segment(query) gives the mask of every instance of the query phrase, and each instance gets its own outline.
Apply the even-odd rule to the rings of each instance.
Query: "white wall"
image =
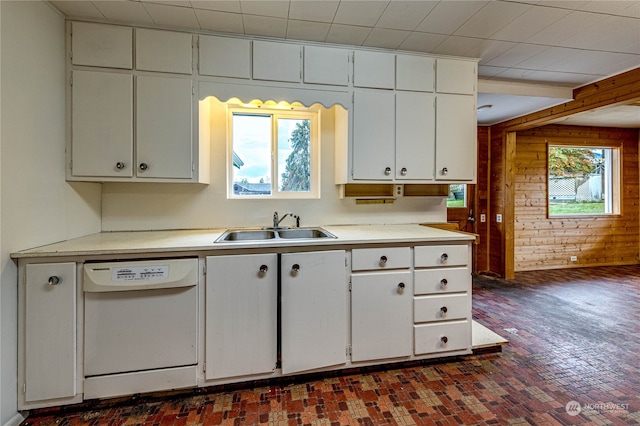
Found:
[[[69,184],[65,182],[65,42],[63,18],[44,2],[0,1],[1,58],[0,155],[0,264],[1,268],[0,297],[0,425],[9,424],[19,420],[17,413],[17,279],[16,264],[8,257],[11,252],[100,231],[100,184]]]
[[[354,199],[339,199],[339,186],[334,185],[334,114],[332,110],[321,112],[321,168],[322,172],[321,199],[305,200],[230,200],[226,198],[226,119],[221,104],[213,98],[208,99],[214,99],[212,103],[211,160],[211,185],[183,184],[155,184],[151,183],[121,184],[115,183],[103,184],[103,209],[102,226],[104,231],[125,230],[181,229],[259,226],[270,226],[274,210],[282,213],[291,211],[302,217],[301,226],[342,224],[446,222],[446,203],[443,197],[417,197],[396,199],[395,204],[356,205]],[[292,225],[288,218],[282,225]]]

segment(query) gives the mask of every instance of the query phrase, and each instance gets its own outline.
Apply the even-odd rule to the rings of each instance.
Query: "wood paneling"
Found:
[[[514,231],[515,235],[514,258],[516,271],[602,265],[633,264],[638,262],[639,250],[639,175],[638,152],[639,130],[550,125],[517,133],[517,150],[514,163],[515,170],[514,199]],[[574,218],[569,217],[551,218],[547,217],[547,144],[566,143],[580,145],[594,142],[602,146],[622,146],[622,164],[621,215]],[[571,255],[577,256],[577,262],[570,262]]]

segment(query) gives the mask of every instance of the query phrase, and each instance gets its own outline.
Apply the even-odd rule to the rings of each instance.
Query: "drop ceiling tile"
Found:
[[[639,4],[637,0],[629,1],[631,0],[600,0],[598,1],[589,1],[578,7],[577,10],[623,16],[627,16],[626,14]]]
[[[180,7],[171,5],[167,5],[155,3],[143,2],[145,8],[155,23],[162,26],[167,26],[185,29],[198,29],[200,28],[193,9],[185,7]]]
[[[635,55],[597,51],[588,51],[577,49],[573,49],[567,55],[564,61],[556,63],[552,66],[546,68],[545,70],[574,73],[579,73],[589,69],[589,74],[595,74],[603,76],[612,75],[622,69],[636,68],[640,62],[640,55]]]
[[[404,31],[392,29],[378,28],[373,28],[367,37],[363,44],[365,46],[392,49],[396,49],[400,46],[410,33],[410,31]]]
[[[191,0],[192,6],[196,9],[213,10],[222,12],[241,13],[240,0]]]
[[[536,44],[543,44],[551,46],[555,45],[575,35],[579,34],[605,18],[603,16],[592,13],[578,11],[574,11],[547,27],[542,31],[528,38],[525,42]]]
[[[331,25],[329,23],[293,20],[288,20],[286,37],[287,39],[323,42],[326,38]]]
[[[336,24],[332,24],[326,39],[326,43],[348,44],[347,45],[361,46],[371,30],[371,28],[357,26]]]
[[[291,2],[288,15],[289,19],[330,23],[332,22],[340,1],[334,0],[295,0]]]
[[[479,78],[492,78],[498,76],[509,68],[484,65],[478,64],[478,74]]]
[[[337,10],[333,23],[338,24],[373,27],[376,23],[388,5],[389,1],[384,0],[375,0],[366,3],[359,1],[341,1]]]
[[[517,43],[504,41],[486,40],[481,40],[477,43],[465,54],[465,56],[477,58],[481,59],[481,61],[489,61],[501,55],[517,46]]]
[[[540,69],[538,70],[550,69],[558,63],[564,62],[572,53],[572,49],[559,47],[550,47],[534,55],[518,64],[518,68],[527,69]]]
[[[135,1],[122,2],[106,1],[93,1],[92,3],[96,6],[108,21],[114,22],[136,24],[138,25],[142,24],[149,25],[153,24],[153,21],[141,2]]]
[[[435,6],[438,2],[425,0],[419,1],[413,1],[400,0],[396,1],[391,1],[379,19],[375,26],[381,28],[403,30],[414,30]]]
[[[165,5],[169,5],[181,7],[191,7],[191,4],[189,0],[134,0],[136,1],[140,1],[148,3],[153,3]]]
[[[482,38],[488,38],[497,32],[519,16],[534,6],[524,4],[494,1],[490,2],[467,21],[453,34],[457,36],[462,36]]]
[[[508,68],[517,66],[531,57],[539,54],[548,49],[547,46],[536,45],[520,43],[503,53],[485,62],[485,57],[483,56],[481,62],[491,66],[507,67]]]
[[[598,75],[585,73],[569,73],[550,71],[544,71],[515,68],[511,68],[506,70],[499,75],[500,79],[521,80],[535,82],[555,83],[564,85],[568,85],[576,87],[601,79],[603,77]]]
[[[242,16],[241,14],[209,10],[199,9],[195,9],[195,13],[202,29],[207,30],[229,33],[244,34],[244,30]]]
[[[434,49],[433,53],[456,56],[468,56],[468,52],[477,48],[483,41],[483,39],[466,37],[452,36],[448,36],[441,44]]]
[[[243,14],[256,15],[283,18],[287,18],[289,11],[289,0],[240,0],[241,9]]]
[[[448,37],[441,34],[433,34],[413,31],[409,35],[399,47],[399,49],[404,50],[430,53]]]
[[[570,13],[570,11],[563,9],[534,6],[510,22],[504,27],[496,33],[491,36],[491,39],[516,41],[521,42],[538,33]]]
[[[285,38],[286,36],[286,20],[284,19],[264,16],[248,15],[244,14],[243,17],[244,30],[246,34],[261,36]]]
[[[90,2],[68,1],[51,1],[52,5],[61,11],[66,17],[73,18],[78,18],[96,20],[104,20],[105,18],[98,8]]]
[[[489,2],[483,1],[440,1],[434,8],[416,28],[416,31],[441,34],[451,35],[472,16],[485,6]]]
[[[570,10],[576,10],[584,5],[590,1],[588,0],[543,0],[536,4],[541,6],[558,8]]]
[[[640,24],[639,19],[615,16],[609,16],[582,32],[559,43],[564,46],[593,50],[598,50],[615,52],[640,53]]]

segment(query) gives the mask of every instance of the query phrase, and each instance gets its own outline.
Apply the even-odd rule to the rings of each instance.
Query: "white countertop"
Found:
[[[391,225],[355,225],[321,226],[326,230],[335,235],[338,239],[298,240],[286,240],[282,239],[262,241],[252,241],[213,243],[227,229],[181,230],[151,231],[111,232],[99,233],[17,252],[11,254],[11,258],[37,258],[48,257],[114,255],[119,254],[156,253],[217,250],[221,249],[243,249],[258,248],[339,246],[343,245],[389,243],[414,243],[460,241],[474,241],[475,235],[450,231],[414,224],[393,224]]]

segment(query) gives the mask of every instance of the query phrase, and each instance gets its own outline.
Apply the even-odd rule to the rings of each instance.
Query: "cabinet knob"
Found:
[[[48,284],[52,286],[57,285],[61,282],[61,279],[57,276],[50,276],[48,279]]]
[[[441,262],[445,263],[448,259],[448,255],[447,253],[443,253],[440,258]]]
[[[445,278],[443,278],[440,282],[440,283],[442,287],[446,287],[448,283],[448,280]]]
[[[445,167],[441,169],[441,174],[443,175],[447,175],[448,173],[448,169]]]
[[[398,289],[401,290],[403,290],[405,287],[405,283],[401,282],[398,285]]]
[[[385,176],[386,175],[390,175],[391,173],[391,169],[390,167],[386,167],[384,171]]]
[[[387,257],[383,255],[383,256],[380,257],[379,263],[382,267],[383,266],[387,263],[388,260]]]
[[[293,272],[298,272],[300,269],[300,265],[298,264],[293,264],[291,268]]]
[[[401,172],[400,172],[402,176],[406,176],[407,172],[407,169],[403,167],[401,170]]]
[[[140,163],[139,168],[142,171],[146,171],[148,168],[148,164],[146,163]]]
[[[265,273],[268,271],[268,266],[266,265],[261,265],[259,269],[259,272],[264,274]]]
[[[443,317],[448,311],[448,310],[446,306],[444,306],[440,308],[441,314]]]
[[[117,162],[115,167],[116,167],[117,170],[123,170],[126,166],[127,165],[123,162]]]
[[[441,344],[445,344],[449,341],[448,340],[447,336],[442,336],[440,339],[440,341],[443,343]]]

